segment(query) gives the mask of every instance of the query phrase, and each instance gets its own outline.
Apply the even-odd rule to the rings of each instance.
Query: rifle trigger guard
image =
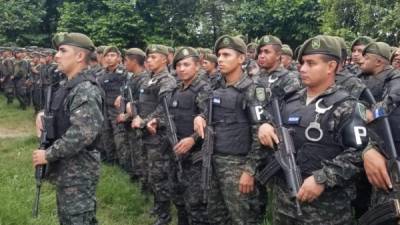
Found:
[[[305,135],[306,139],[310,141],[317,142],[321,140],[324,134],[323,131],[320,126],[320,124],[321,123],[313,121],[315,122],[311,122],[308,127],[307,127],[305,131]],[[312,137],[310,134],[310,133],[312,130],[316,130],[318,132],[318,136],[316,137]]]

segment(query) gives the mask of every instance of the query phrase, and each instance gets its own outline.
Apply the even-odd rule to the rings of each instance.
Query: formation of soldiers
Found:
[[[103,123],[95,149],[99,151],[103,162],[118,165],[128,173],[133,181],[139,183],[143,194],[153,197],[154,206],[149,213],[156,217],[154,225],[165,225],[171,222],[171,206],[175,205],[179,225],[233,224],[238,225],[263,223],[267,206],[271,211],[274,224],[355,224],[396,224],[400,214],[398,210],[398,170],[381,127],[375,126],[382,117],[388,118],[395,150],[400,148],[399,104],[400,100],[400,50],[365,36],[359,37],[348,46],[343,38],[325,35],[310,38],[294,51],[274,35],[265,35],[256,42],[246,44],[241,36],[224,35],[217,40],[213,49],[186,47],[173,48],[158,44],[150,44],[145,51],[138,48],[121,50],[114,46],[100,46],[91,52],[85,74],[90,74],[103,92]],[[67,83],[52,60],[53,52],[27,61],[18,51],[2,48],[2,88],[10,102],[15,94],[24,109],[31,93],[36,112],[43,108],[45,88],[50,85],[68,88],[69,77]],[[70,33],[54,43],[56,48],[68,44],[91,50],[93,45],[75,38],[74,33]],[[295,168],[288,168],[288,162],[277,157],[277,151],[284,151],[281,144],[292,144]],[[295,178],[299,183],[295,192],[288,176],[294,176],[292,169],[300,171]],[[278,129],[279,125],[289,129],[290,142],[286,140]],[[81,199],[74,203],[79,205],[80,212],[84,212],[86,200]],[[88,223],[64,223],[69,224],[97,224],[95,219]],[[273,207],[268,207],[268,197],[272,199]],[[66,140],[69,132],[58,136]],[[55,141],[57,145],[50,148],[54,153],[59,143]],[[261,171],[267,171],[266,177],[261,177]],[[53,153],[46,153],[46,157],[53,158]],[[389,211],[378,211],[384,207]],[[65,160],[60,154],[59,161]],[[8,67],[11,61],[14,67]]]

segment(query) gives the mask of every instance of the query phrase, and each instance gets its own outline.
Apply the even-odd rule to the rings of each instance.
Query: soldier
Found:
[[[101,129],[103,121],[102,106],[103,102],[101,89],[97,84],[92,74],[87,71],[90,51],[94,51],[94,46],[91,40],[85,35],[78,33],[59,33],[53,39],[53,45],[58,51],[56,55],[59,70],[66,74],[68,80],[52,96],[51,108],[54,115],[55,137],[50,146],[45,150],[34,150],[33,155],[33,166],[49,164],[49,180],[56,185],[56,192],[58,215],[60,224],[87,225],[96,225],[96,198],[95,194],[100,172],[100,154],[95,147],[95,141]]]
[[[194,225],[208,225],[207,207],[203,200],[203,193],[201,187],[201,170],[202,166],[201,161],[201,140],[193,130],[193,120],[196,115],[203,114],[207,105],[207,101],[211,92],[211,88],[207,81],[201,78],[199,74],[200,68],[199,54],[196,50],[190,47],[183,47],[177,51],[174,58],[173,65],[176,71],[180,81],[172,93],[171,99],[169,103],[169,109],[175,125],[178,142],[173,149],[175,154],[180,155],[183,172],[182,176],[183,196],[190,223],[180,220],[178,224],[183,225],[189,224]]]
[[[124,102],[133,101],[126,105],[127,112],[123,114],[121,112],[117,119],[119,123],[124,122],[130,122],[137,112],[137,107],[136,105],[139,99],[140,88],[145,82],[149,80],[149,74],[144,67],[144,63],[146,55],[141,49],[135,48],[131,48],[125,51],[124,63],[127,71],[133,75],[128,80],[125,88],[122,94],[123,95],[119,97],[119,101],[124,97]],[[140,178],[142,191],[146,191],[148,187],[147,176],[145,172],[146,170],[145,159],[148,157],[145,157],[146,152],[143,152],[141,146],[141,134],[139,130],[128,127],[128,137],[130,143],[131,153],[131,158],[130,156],[131,163],[132,173],[130,174],[132,179]],[[120,102],[117,103],[117,107],[120,107]],[[134,99],[130,99],[131,96]],[[132,96],[128,95],[132,94]]]
[[[102,74],[97,78],[106,95],[106,100],[105,104],[107,113],[107,118],[105,118],[105,129],[103,130],[104,140],[103,144],[105,144],[103,151],[104,151],[104,158],[107,162],[120,164],[119,165],[126,170],[129,163],[127,160],[127,156],[129,149],[126,133],[126,128],[124,124],[118,124],[117,121],[118,109],[116,108],[114,103],[116,99],[120,94],[128,78],[128,74],[121,64],[121,54],[117,47],[109,46],[104,49],[104,59],[103,59],[105,67]],[[107,137],[113,137],[111,138],[105,138]]]
[[[400,69],[400,50],[399,48],[395,48],[392,53],[390,63],[391,61],[392,66],[395,68]]]
[[[256,75],[259,71],[260,69],[256,61],[255,62],[257,44],[255,43],[250,43],[247,45],[247,49],[246,60],[244,64],[243,63],[244,69],[250,77],[252,77]]]
[[[400,90],[400,72],[390,65],[390,46],[382,42],[372,42],[365,47],[363,51],[364,61],[361,67],[363,74],[363,78],[366,82],[367,87],[370,89],[376,100],[376,104],[371,106],[371,110],[376,115],[377,109],[382,108],[388,116],[396,150],[400,148],[400,131],[398,118],[400,114],[398,106],[400,102],[398,97]],[[388,143],[381,144],[384,139],[379,127],[372,126],[371,129],[378,147],[366,149],[363,153],[364,167],[369,180],[374,187],[371,198],[371,207],[387,202],[390,199],[399,199],[400,195],[398,187],[394,188],[388,173],[387,160],[385,157],[385,146],[387,147]],[[390,219],[383,221],[388,224],[392,224]],[[368,119],[371,121],[374,119],[371,113]],[[393,182],[398,182],[394,180]]]
[[[21,48],[16,48],[15,53],[14,70],[13,79],[15,91],[16,96],[20,104],[20,108],[24,110],[25,110],[27,106],[29,103],[28,92],[28,88],[26,82],[29,76],[30,70],[30,64],[25,58],[25,54],[24,52],[25,50]]]
[[[237,225],[242,224],[258,224],[261,220],[261,205],[258,186],[256,185],[254,176],[259,156],[259,150],[254,148],[253,138],[254,132],[257,128],[257,124],[253,123],[254,119],[249,112],[253,105],[256,87],[251,79],[242,69],[242,65],[245,60],[246,54],[246,45],[240,38],[223,35],[216,41],[214,50],[218,57],[218,63],[223,77],[213,91],[212,95],[212,122],[215,132],[215,140],[212,158],[212,167],[213,167],[211,187],[208,194],[208,209],[210,224],[233,224]],[[194,128],[203,139],[204,137],[204,128],[206,123],[204,114],[203,116],[197,116],[194,121]],[[265,92],[263,96],[265,99]]]
[[[104,49],[108,46],[98,46],[96,49],[96,51],[97,61],[100,66],[104,68],[105,67],[106,67],[104,60]]]
[[[266,35],[261,38],[258,45],[257,50],[258,63],[259,63],[261,69],[258,75],[254,78],[256,82],[263,84],[275,97],[281,98],[290,93],[293,93],[301,88],[301,84],[298,75],[283,68],[281,64],[282,48],[282,43],[279,38],[271,35]]]
[[[2,60],[4,72],[3,84],[4,86],[5,95],[7,99],[7,104],[11,104],[15,95],[14,90],[14,62],[15,58],[13,56],[13,52],[11,48],[6,48],[3,54],[4,58],[3,62]]]
[[[350,71],[352,73],[358,76],[361,72],[360,67],[363,62],[362,52],[366,45],[372,42],[373,41],[372,38],[365,36],[361,36],[354,40],[351,46],[351,64],[347,64],[349,65],[345,68]]]
[[[207,80],[208,80],[212,88],[216,87],[216,86],[218,82],[221,78],[221,74],[219,72],[217,67],[218,67],[217,57],[213,54],[209,54],[209,53],[204,55],[204,58],[202,63],[202,67],[205,71],[207,76]]]
[[[346,92],[335,85],[335,76],[341,55],[339,44],[334,37],[320,35],[307,40],[300,49],[299,58],[302,65],[300,71],[302,81],[306,88],[291,96],[281,104],[281,113],[284,126],[294,131],[292,134],[296,152],[295,157],[301,172],[303,181],[296,197],[301,203],[302,216],[297,215],[295,200],[290,197],[289,190],[282,176],[276,176],[274,187],[276,192],[275,196],[273,216],[273,224],[283,224],[287,225],[294,224],[352,224],[353,217],[351,207],[351,201],[355,194],[355,188],[352,180],[359,171],[357,166],[361,160],[361,152],[368,143],[367,133],[364,120],[366,115],[365,108],[361,106]],[[264,124],[260,127],[258,135],[261,143],[271,147],[280,141],[276,135],[272,126],[268,124]]]
[[[297,68],[294,62],[293,61],[293,52],[289,45],[285,44],[283,44],[282,47],[282,54],[281,56],[282,66],[286,69],[290,71],[293,71],[297,73]]]
[[[146,49],[147,61],[147,65],[150,71],[150,79],[140,87],[140,92],[137,106],[138,114],[133,120],[131,126],[135,129],[141,129],[144,133],[142,137],[143,151],[147,153],[146,163],[148,166],[148,178],[154,194],[154,207],[152,211],[158,218],[153,225],[163,225],[168,224],[171,220],[170,209],[171,191],[168,180],[169,176],[168,171],[170,161],[169,146],[165,137],[165,131],[158,126],[159,119],[163,110],[162,103],[162,98],[169,93],[175,88],[176,84],[175,78],[168,73],[167,62],[168,64],[168,48],[163,45],[151,45]],[[153,126],[157,126],[157,130],[154,130]]]

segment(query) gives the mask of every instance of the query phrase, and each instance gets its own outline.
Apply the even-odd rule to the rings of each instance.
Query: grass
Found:
[[[0,197],[1,201],[0,208],[0,225],[51,225],[58,224],[55,197],[54,187],[46,182],[43,186],[40,202],[39,216],[36,220],[32,218],[32,208],[35,191],[35,187],[31,157],[32,150],[36,148],[38,144],[37,139],[34,135],[34,114],[32,108],[25,111],[19,110],[16,101],[10,105],[6,105],[4,96],[0,96]],[[106,225],[141,225],[152,224],[154,218],[149,217],[148,212],[152,204],[145,199],[140,193],[138,185],[131,182],[127,174],[126,174],[117,167],[103,165],[102,168],[100,182],[97,189],[98,207],[97,217],[101,224]]]

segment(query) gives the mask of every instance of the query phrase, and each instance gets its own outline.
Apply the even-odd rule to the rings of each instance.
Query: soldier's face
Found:
[[[167,64],[167,58],[165,55],[158,53],[151,53],[150,55],[149,53],[146,60],[148,69],[153,72],[157,72],[164,68]]]
[[[105,62],[107,67],[114,67],[118,65],[120,63],[121,59],[120,55],[118,53],[114,52],[108,52],[104,57]]]
[[[203,69],[208,73],[211,73],[215,68],[216,67],[215,63],[211,62],[207,60],[203,60],[202,65]]]
[[[79,59],[76,52],[72,46],[66,45],[63,45],[59,46],[58,50],[55,56],[55,60],[57,64],[58,68],[58,70],[68,75],[72,71],[74,70],[79,61]]]
[[[225,48],[218,50],[218,63],[220,70],[221,74],[229,74],[234,71],[241,67],[241,66],[245,59],[245,55],[238,52],[232,49]]]
[[[357,45],[353,47],[352,52],[352,61],[357,64],[363,63],[362,62],[363,58],[362,53],[365,47],[365,45]]]
[[[265,69],[269,69],[274,67],[280,60],[281,54],[276,51],[273,46],[274,45],[265,45],[260,48],[258,56],[258,60],[259,66]]]
[[[288,68],[292,62],[292,57],[288,55],[282,55],[281,58],[281,62],[285,68]]]
[[[395,68],[400,69],[400,51],[397,51],[395,54],[395,56],[392,62],[392,64]]]
[[[337,66],[337,62],[333,61],[327,61],[323,60],[322,55],[318,54],[313,54],[311,55],[307,55],[302,57],[302,63],[300,69],[300,73],[302,81],[305,86],[313,88],[318,87],[324,86],[328,80],[329,76],[333,77]]]
[[[369,74],[370,74],[374,73],[374,69],[378,66],[377,63],[377,58],[376,56],[372,54],[366,53],[363,58],[362,65],[361,63],[360,68],[364,73]]]
[[[178,76],[180,80],[182,80],[183,82],[192,81],[195,76],[200,68],[199,63],[200,62],[196,62],[193,57],[191,57],[183,59],[176,63],[176,67],[175,69]]]
[[[125,68],[126,68],[128,72],[133,72],[134,68],[135,68],[136,62],[135,60],[131,60],[130,58],[126,57],[124,58],[124,62]]]

